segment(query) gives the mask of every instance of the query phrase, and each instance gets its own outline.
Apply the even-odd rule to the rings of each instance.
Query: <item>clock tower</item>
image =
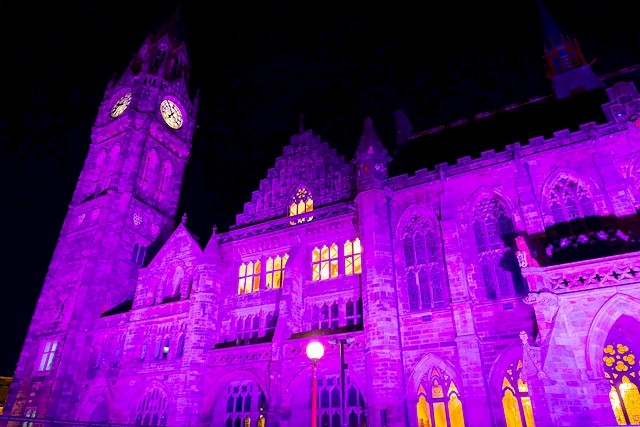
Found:
[[[19,360],[8,400],[7,413],[22,416],[28,409],[39,418],[66,418],[77,405],[92,346],[91,333],[98,318],[106,312],[121,309],[131,304],[139,269],[144,265],[150,247],[174,227],[184,171],[189,159],[197,109],[197,98],[189,90],[189,65],[186,41],[179,12],[156,33],[146,39],[121,76],[109,83],[92,130],[90,147],[66,216]]]

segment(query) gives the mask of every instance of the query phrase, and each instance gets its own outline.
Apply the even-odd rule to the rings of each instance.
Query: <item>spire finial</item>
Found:
[[[183,214],[181,220],[181,224],[185,225],[185,224],[187,220],[187,216],[186,212],[184,213]]]

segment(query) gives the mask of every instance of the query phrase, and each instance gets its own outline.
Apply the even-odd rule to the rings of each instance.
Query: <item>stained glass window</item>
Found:
[[[259,259],[255,261],[251,261],[245,264],[244,262],[240,265],[239,270],[238,295],[255,292],[259,291],[260,281],[261,263]]]
[[[442,244],[440,239],[429,223],[416,216],[403,232],[403,244],[405,268],[405,275],[409,306],[410,310],[429,309],[440,307],[447,305],[449,297],[446,283],[445,268],[442,253]]]
[[[515,234],[513,224],[502,204],[494,198],[486,198],[475,205],[474,212],[473,228],[478,254],[481,277],[484,284],[485,296],[489,299],[496,299],[524,293],[524,282],[515,252]]]
[[[528,386],[522,377],[522,373],[523,363],[521,359],[518,359],[509,365],[503,375],[501,391],[503,408],[507,427],[534,427],[535,425],[531,400],[528,393]]]
[[[289,216],[295,216],[307,212],[313,211],[313,199],[310,191],[305,188],[301,187],[296,192],[289,206]],[[305,218],[301,218],[296,221],[290,221],[290,224],[293,225],[300,223],[311,221],[314,217],[310,216]]]
[[[436,367],[432,367],[428,374],[424,375],[417,391],[417,406],[416,404],[418,423],[418,427],[461,427],[465,426],[461,397],[458,389],[451,377],[445,372]]]
[[[282,257],[279,255],[274,258],[270,257],[266,261],[266,269],[265,280],[267,289],[276,289],[281,288],[284,280],[284,271],[289,255],[285,253]]]
[[[362,250],[359,238],[357,238],[352,241],[348,240],[344,243],[344,257],[345,275],[361,274],[362,270],[361,261],[361,254]]]
[[[338,246],[334,242],[330,247],[324,246],[320,249],[316,247],[312,252],[312,280],[315,281],[324,280],[337,277],[338,275]]]
[[[637,337],[638,323],[627,316],[622,316],[614,326],[608,336],[603,352],[604,374],[611,384],[609,395],[612,408],[618,425],[640,425],[640,370],[637,357],[640,350],[640,342]]]

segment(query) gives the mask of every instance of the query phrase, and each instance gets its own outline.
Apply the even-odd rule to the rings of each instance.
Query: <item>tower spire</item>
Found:
[[[182,6],[178,5],[172,17],[150,36],[145,41],[132,60],[129,67],[133,74],[145,73],[160,76],[170,83],[180,78],[184,78],[185,84],[189,84],[190,68],[188,57],[188,42],[189,38],[183,18]]]
[[[593,90],[603,86],[601,80],[591,69],[590,64],[585,59],[580,45],[576,39],[568,36],[563,33],[553,17],[542,3],[542,1],[538,0],[545,44],[544,45],[544,54],[546,62],[547,76],[551,79],[557,99],[562,99],[576,94]]]

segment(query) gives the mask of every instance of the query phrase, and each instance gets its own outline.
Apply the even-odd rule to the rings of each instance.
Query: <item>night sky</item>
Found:
[[[199,124],[183,186],[179,215],[188,213],[187,226],[206,243],[215,224],[219,231],[226,231],[297,129],[303,113],[305,128],[313,130],[350,161],[366,116],[371,116],[384,144],[393,152],[394,138],[393,111],[403,109],[417,132],[552,92],[551,83],[545,76],[543,56],[543,31],[536,0],[507,1],[422,3],[418,9],[415,2],[387,2],[388,6],[343,2],[182,2],[183,19],[189,31],[193,85],[200,90]],[[2,223],[1,259],[0,375],[12,375],[90,140],[90,130],[109,79],[122,72],[146,36],[174,14],[179,1],[91,2],[0,2],[0,34],[2,38],[0,109],[0,219]],[[599,76],[640,63],[637,17],[626,8],[610,9],[611,1],[570,0],[549,2],[547,7],[562,31],[579,39],[587,60],[595,60],[593,68]],[[436,147],[430,147],[425,168],[441,162]]]

